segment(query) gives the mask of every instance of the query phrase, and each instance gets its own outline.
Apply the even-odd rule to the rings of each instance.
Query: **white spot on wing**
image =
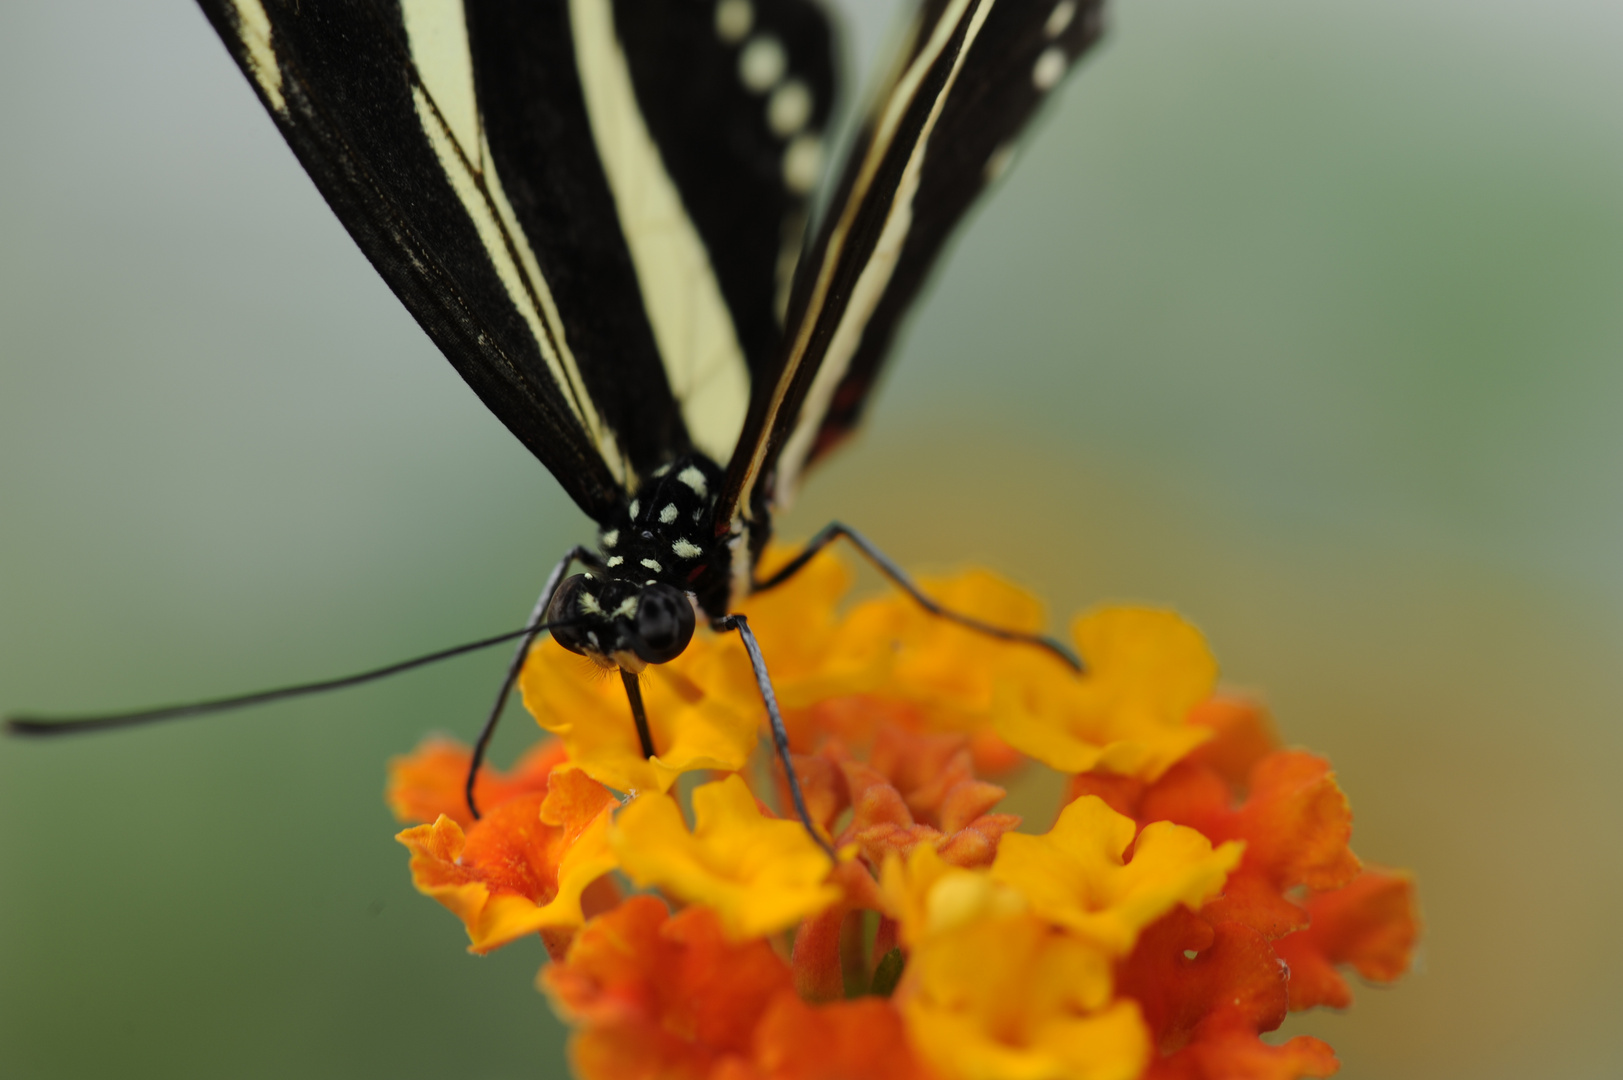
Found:
[[[689,465],[677,477],[678,481],[691,489],[698,497],[703,498],[707,492],[707,484],[703,472],[695,466]]]
[[[619,529],[613,529],[606,532],[602,535],[602,545],[605,547],[612,547],[618,542],[619,534]]]
[[[787,55],[781,42],[774,36],[762,34],[750,40],[741,51],[739,59],[739,77],[746,88],[755,93],[763,93],[775,86],[783,77],[787,69]]]
[[[786,138],[797,133],[806,126],[812,114],[814,102],[810,89],[801,79],[790,79],[775,89],[769,99],[767,111],[768,124],[775,135]]]
[[[606,561],[606,565],[611,568],[616,567],[624,563],[624,558],[621,556],[611,556]]]
[[[1036,62],[1032,70],[1032,82],[1039,91],[1048,91],[1058,84],[1065,73],[1068,63],[1065,51],[1057,45],[1046,48]]]
[[[743,423],[749,393],[748,370],[736,332],[707,251],[687,213],[638,107],[625,54],[617,37],[609,0],[570,0],[570,13],[578,68],[597,150],[606,173],[668,381],[696,447],[716,460],[728,460]]]
[[[270,19],[260,0],[235,0],[240,35],[247,50],[250,70],[272,106],[279,113],[286,110],[281,70],[271,42],[272,30]]]
[[[751,0],[722,0],[716,5],[715,16],[715,30],[718,38],[727,44],[735,44],[743,40],[748,34],[754,23],[754,12]]]
[[[806,194],[815,186],[822,172],[823,160],[823,143],[817,135],[803,134],[796,137],[785,150],[782,161],[783,180],[787,188],[795,194]]]
[[[664,524],[670,524],[674,522],[678,516],[678,509],[674,503],[670,503],[662,508],[659,515],[659,521]]]
[[[639,561],[642,566],[657,573],[662,572],[662,566],[658,561],[650,558],[644,558]]]
[[[1050,39],[1058,38],[1070,25],[1076,13],[1076,3],[1072,0],[1060,0],[1053,9],[1044,27],[1044,33]]]
[[[682,537],[672,543],[672,552],[682,559],[691,559],[698,558],[702,553],[702,549]]]
[[[1000,178],[1007,170],[1015,157],[1016,149],[1013,143],[1006,143],[996,149],[988,159],[984,167],[984,177],[986,182],[991,183]]]

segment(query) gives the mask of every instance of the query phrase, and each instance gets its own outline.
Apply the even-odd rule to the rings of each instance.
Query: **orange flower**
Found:
[[[853,843],[871,868],[881,866],[888,854],[906,855],[918,843],[930,843],[949,861],[962,866],[987,866],[995,855],[1000,837],[1020,824],[1018,816],[988,812],[1005,796],[1005,788],[975,779],[970,741],[966,736],[923,733],[886,728],[877,734],[867,763],[854,759],[841,743],[829,743],[816,755],[796,758],[795,766],[816,820],[831,825],[845,809],[852,809],[851,818],[836,840],[837,847]],[[788,798],[780,784],[780,803]]]
[[[1179,907],[1144,931],[1131,955],[1120,966],[1117,973],[1119,991],[1139,1002],[1161,1053],[1167,1054],[1186,1046],[1199,1026],[1217,1011],[1234,1011],[1254,1033],[1276,1029],[1287,1014],[1289,971],[1274,954],[1265,938],[1254,930],[1237,923],[1212,923]]]
[[[833,861],[797,820],[775,817],[749,788],[750,777],[789,793],[780,773],[750,768],[764,712],[747,658],[736,637],[700,634],[682,657],[641,676],[658,754],[644,759],[618,680],[580,678],[588,663],[550,644],[536,650],[521,677],[526,702],[557,739],[529,753],[512,773],[479,776],[480,822],[462,805],[466,750],[434,741],[392,764],[388,799],[402,819],[436,819],[403,833],[417,886],[461,916],[477,952],[539,930],[555,962],[539,976],[557,1011],[576,1027],[570,1057],[583,1080],[1289,1080],[1329,1076],[1339,1066],[1328,1046],[1304,1035],[1275,1046],[1261,1041],[1293,1009],[1348,1003],[1343,966],[1382,982],[1405,971],[1417,932],[1412,885],[1405,876],[1364,870],[1350,849],[1351,811],[1325,760],[1279,747],[1266,713],[1242,699],[1212,696],[1217,667],[1197,630],[1169,611],[1105,608],[1072,626],[1089,668],[1082,678],[1033,647],[989,640],[892,594],[836,612],[851,577],[834,557],[819,555],[795,581],[744,604],[769,659],[811,817],[843,854]],[[1018,817],[996,812],[1006,789],[981,778],[1028,755],[1072,774],[1062,809],[1045,835],[1018,834]],[[988,574],[965,574],[926,586],[945,604],[998,625],[1035,630],[1043,621],[1036,601]],[[609,869],[688,906],[673,918],[658,898],[614,894]],[[696,769],[726,774],[710,783],[674,785]],[[635,795],[620,807],[611,788]]]
[[[386,799],[397,820],[403,823],[431,822],[444,815],[465,829],[475,821],[467,805],[464,788],[472,750],[452,740],[432,736],[424,741],[410,755],[396,756],[389,761]],[[480,807],[486,810],[526,792],[545,792],[551,771],[567,760],[562,743],[556,740],[547,740],[532,747],[507,774],[486,766],[476,778],[475,798]]]
[[[1153,1063],[1144,1080],[1298,1080],[1330,1077],[1339,1070],[1339,1063],[1329,1045],[1309,1036],[1297,1036],[1278,1046],[1262,1043],[1237,1010],[1221,1010],[1200,1026],[1192,1041],[1177,1053]]]
[[[1238,920],[1273,938],[1307,925],[1307,913],[1286,895],[1299,886],[1317,892],[1341,887],[1356,877],[1361,865],[1348,846],[1351,833],[1351,810],[1326,761],[1299,751],[1277,751],[1261,760],[1252,771],[1249,797],[1237,808],[1231,808],[1229,787],[1212,771],[1194,764],[1181,764],[1146,792],[1138,812],[1141,820],[1167,820],[1192,826],[1214,840],[1243,839],[1247,844],[1245,858],[1223,897],[1208,914],[1213,920]]]
[[[810,1006],[793,993],[780,991],[758,1025],[753,1045],[754,1057],[751,1065],[722,1075],[731,1080],[932,1080],[909,1042],[901,1016],[889,1002],[872,998]]]
[[[1290,966],[1290,1009],[1299,1010],[1321,1005],[1344,1009],[1351,1004],[1351,991],[1335,969],[1339,965],[1351,966],[1362,978],[1375,983],[1391,983],[1407,971],[1419,930],[1413,884],[1408,875],[1367,870],[1344,888],[1310,897],[1306,905],[1310,922],[1308,929],[1288,935],[1274,943],[1275,952]]]
[[[530,792],[496,805],[467,831],[449,816],[401,832],[396,838],[412,851],[411,868],[415,886],[462,918],[470,935],[470,951],[482,954],[527,934],[548,930],[567,930],[583,923],[582,893],[615,865],[605,838],[615,798],[573,766],[552,771],[546,793]]]
[[[584,927],[563,962],[543,970],[540,981],[559,1013],[579,1027],[571,1043],[572,1064],[581,1080],[624,1080],[629,1077],[734,1080],[926,1080],[903,1034],[900,1019],[887,1003],[873,1000],[815,1007],[804,1004],[793,991],[789,969],[765,941],[731,942],[711,910],[693,907],[672,918],[653,897],[636,897]]]
[[[1073,778],[1068,795],[1096,794],[1140,822],[1169,821],[1196,829],[1213,841],[1244,840],[1247,846],[1241,866],[1229,879],[1222,895],[1202,912],[1211,921],[1239,921],[1274,939],[1308,926],[1308,912],[1291,898],[1297,888],[1317,892],[1343,887],[1357,875],[1361,865],[1349,846],[1353,820],[1347,801],[1326,761],[1304,752],[1273,750],[1265,739],[1268,728],[1260,710],[1230,702],[1220,707],[1206,707],[1197,718],[1216,733],[1215,739],[1148,785],[1093,773]],[[1243,791],[1246,797],[1236,805],[1236,795]]]
[[[788,968],[764,941],[729,943],[713,911],[696,906],[671,919],[662,903],[652,897],[633,897],[615,910],[592,921],[578,933],[564,961],[543,970],[540,981],[560,1015],[581,1028],[570,1044],[575,1073],[585,1080],[622,1080],[627,1077],[706,1077],[727,1056],[748,1057],[757,1025],[776,992],[792,988]]]

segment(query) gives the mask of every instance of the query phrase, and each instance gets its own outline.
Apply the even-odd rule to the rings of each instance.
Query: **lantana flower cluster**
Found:
[[[438,740],[391,764],[388,800],[402,821],[415,885],[463,920],[475,954],[538,934],[551,957],[537,981],[572,1030],[571,1065],[583,1080],[667,1077],[700,1080],[1047,1080],[1198,1080],[1327,1077],[1339,1066],[1329,1046],[1309,1036],[1265,1042],[1290,1011],[1349,1005],[1348,973],[1382,984],[1406,971],[1418,929],[1408,876],[1364,865],[1350,848],[1351,811],[1326,760],[1282,746],[1256,703],[1216,692],[1217,666],[1199,632],[1170,611],[1109,607],[1080,616],[1070,628],[1086,674],[1031,646],[999,642],[928,614],[899,594],[841,607],[851,579],[839,560],[824,554],[790,583],[742,606],[766,649],[811,816],[838,855],[832,859],[790,812],[782,775],[761,747],[764,712],[745,652],[734,637],[699,634],[682,658],[641,675],[658,756],[643,758],[619,680],[591,676],[589,663],[549,642],[535,649],[520,681],[526,705],[549,735],[508,772],[480,774],[475,821],[462,797],[468,749]],[[995,625],[1035,631],[1044,615],[1032,597],[983,571],[925,583],[942,604]],[[998,810],[1006,779],[1037,763],[1065,775],[1063,800],[1051,820],[1028,823]]]

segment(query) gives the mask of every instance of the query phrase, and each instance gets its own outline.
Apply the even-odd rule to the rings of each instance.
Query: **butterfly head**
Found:
[[[694,608],[686,593],[671,585],[658,582],[640,583],[579,573],[563,582],[555,595],[548,620],[565,623],[552,633],[562,647],[590,658],[605,667],[616,667],[636,673],[648,664],[666,663],[682,653],[692,638],[696,621]]]

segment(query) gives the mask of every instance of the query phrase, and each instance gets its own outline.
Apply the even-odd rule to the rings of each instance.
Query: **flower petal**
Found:
[[[1347,964],[1372,983],[1390,983],[1407,971],[1419,930],[1413,883],[1408,875],[1366,870],[1348,886],[1310,898],[1307,905],[1310,927],[1276,941],[1275,949],[1290,968],[1290,1007],[1296,1011],[1320,1005],[1343,1009],[1351,1004],[1351,992],[1335,968]]]
[[[719,1064],[752,1056],[757,1028],[769,1004],[783,991],[792,992],[789,968],[764,940],[734,943],[724,935],[713,911],[693,907],[672,918],[658,899],[641,895],[587,924],[576,936],[565,959],[542,970],[540,982],[559,1014],[581,1028],[570,1043],[573,1066],[581,1080],[623,1080],[627,1077],[709,1077]]]
[[[1012,834],[1003,837],[991,876],[1021,891],[1037,915],[1071,929],[1117,957],[1131,951],[1140,931],[1177,905],[1194,908],[1219,892],[1228,873],[1239,865],[1244,845],[1232,841],[1214,850],[1209,839],[1194,830],[1163,821],[1148,825],[1138,837],[1130,863],[1122,855],[1134,841],[1135,822],[1109,808],[1102,799],[1088,796],[1066,805],[1053,829],[1042,837]]]
[[[996,730],[1009,744],[1062,772],[1078,773],[1098,770],[1153,779],[1210,736],[1210,729],[1189,723],[1190,709],[1210,695],[1218,669],[1198,630],[1173,612],[1141,608],[1105,608],[1083,616],[1072,627],[1079,650],[1089,667],[1081,677],[1067,672],[1065,679],[1043,678],[1030,666],[1002,684],[1002,697],[995,711]]]
[[[1253,929],[1236,923],[1212,924],[1180,907],[1144,931],[1132,954],[1118,969],[1119,992],[1137,1000],[1163,1054],[1184,1046],[1202,1023],[1219,1010],[1237,1009],[1253,1033],[1277,1028],[1286,1015],[1288,969],[1280,962],[1265,939]]]
[[[758,726],[764,713],[757,697],[752,709],[730,707],[727,696],[713,692],[720,676],[691,677],[692,672],[706,663],[714,647],[699,643],[704,630],[686,654],[670,664],[651,666],[639,677],[656,754],[654,758],[644,758],[622,685],[550,639],[534,648],[518,681],[526,706],[544,729],[557,736],[568,750],[569,758],[596,781],[619,791],[666,791],[682,773],[699,770],[735,771],[744,767],[758,740]],[[740,648],[738,661],[748,673],[748,663]]]
[[[464,790],[472,750],[451,739],[432,737],[423,741],[412,753],[389,759],[386,799],[397,820],[403,823],[432,822],[443,814],[467,829],[475,820],[468,808]],[[531,747],[509,773],[487,767],[477,777],[474,795],[480,808],[487,810],[525,792],[545,791],[551,770],[567,761],[562,743],[548,739]]]
[[[548,793],[531,792],[499,804],[466,831],[449,817],[404,831],[396,837],[412,851],[411,868],[416,888],[442,903],[466,924],[473,952],[483,953],[542,929],[575,927],[583,923],[582,892],[615,866],[605,838],[614,799],[607,791],[572,767],[553,770]]]
[[[843,893],[827,880],[834,863],[797,821],[766,818],[741,777],[735,775],[697,788],[692,792],[696,827],[689,833],[673,800],[659,795],[641,795],[620,812],[609,840],[624,872],[641,887],[659,887],[686,901],[714,908],[727,933],[736,940],[777,932],[836,903]]]
[[[937,920],[937,929],[914,946],[898,997],[915,1044],[942,1076],[991,1080],[1077,1077],[1120,1080],[1136,1077],[1149,1057],[1149,1036],[1135,1003],[1110,1000],[1111,973],[1107,956],[1089,943],[1056,930],[1029,914],[1004,915],[984,908],[977,917]],[[956,875],[938,881],[930,899],[936,907],[944,887],[963,880]]]

